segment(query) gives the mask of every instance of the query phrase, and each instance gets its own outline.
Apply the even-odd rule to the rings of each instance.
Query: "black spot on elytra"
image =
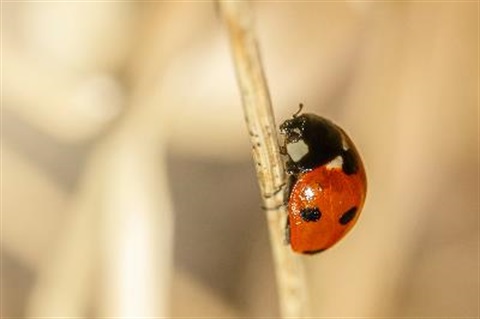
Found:
[[[345,225],[349,223],[355,216],[357,212],[357,207],[353,207],[347,211],[340,217],[339,222],[340,224]]]
[[[301,210],[300,215],[303,220],[307,222],[313,222],[318,221],[321,217],[322,214],[321,214],[320,210],[316,207],[312,208],[305,208]]]
[[[355,174],[358,170],[358,161],[354,152],[350,149],[348,150],[343,152],[342,155],[343,163],[342,168],[345,174],[350,175]]]

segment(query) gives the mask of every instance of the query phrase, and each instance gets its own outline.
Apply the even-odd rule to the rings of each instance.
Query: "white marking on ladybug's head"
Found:
[[[330,170],[332,169],[336,169],[340,168],[341,169],[343,165],[343,158],[340,156],[335,157],[335,158],[325,165],[326,168]]]
[[[342,147],[344,151],[348,151],[349,147],[349,146],[345,137],[345,135],[344,137],[342,133]]]
[[[303,157],[307,155],[309,151],[309,147],[308,146],[303,140],[299,140],[299,141],[291,143],[287,143],[286,147],[288,155],[289,155],[291,159],[295,162],[299,162]]]

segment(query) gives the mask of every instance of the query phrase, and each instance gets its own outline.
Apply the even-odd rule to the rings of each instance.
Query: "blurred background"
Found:
[[[1,317],[236,317],[279,316],[271,252],[238,91],[226,33],[214,2],[27,2],[2,2],[2,212]],[[331,119],[347,130],[364,157],[370,189],[361,219],[353,231],[330,251],[305,258],[313,317],[479,317],[479,160],[478,125],[479,63],[478,2],[431,2],[253,2],[259,42],[278,123],[291,115],[302,101],[307,109]]]

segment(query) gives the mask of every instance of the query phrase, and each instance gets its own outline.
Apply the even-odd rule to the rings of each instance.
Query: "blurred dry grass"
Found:
[[[47,316],[162,316],[249,317],[278,315],[266,225],[262,212],[227,41],[213,3],[2,2],[2,317]],[[369,193],[363,216],[355,230],[339,245],[319,256],[306,257],[314,316],[397,317],[479,317],[479,308],[478,57],[478,2],[381,3],[261,2],[254,4],[259,38],[278,122],[288,116],[299,102],[343,125],[363,153],[369,176]]]

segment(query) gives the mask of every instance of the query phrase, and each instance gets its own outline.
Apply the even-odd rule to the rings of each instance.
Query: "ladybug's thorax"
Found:
[[[342,132],[337,126],[328,120],[313,114],[306,113],[285,121],[280,127],[280,133],[284,136],[286,152],[297,171],[302,172],[314,169],[331,161],[344,152],[345,143]]]

